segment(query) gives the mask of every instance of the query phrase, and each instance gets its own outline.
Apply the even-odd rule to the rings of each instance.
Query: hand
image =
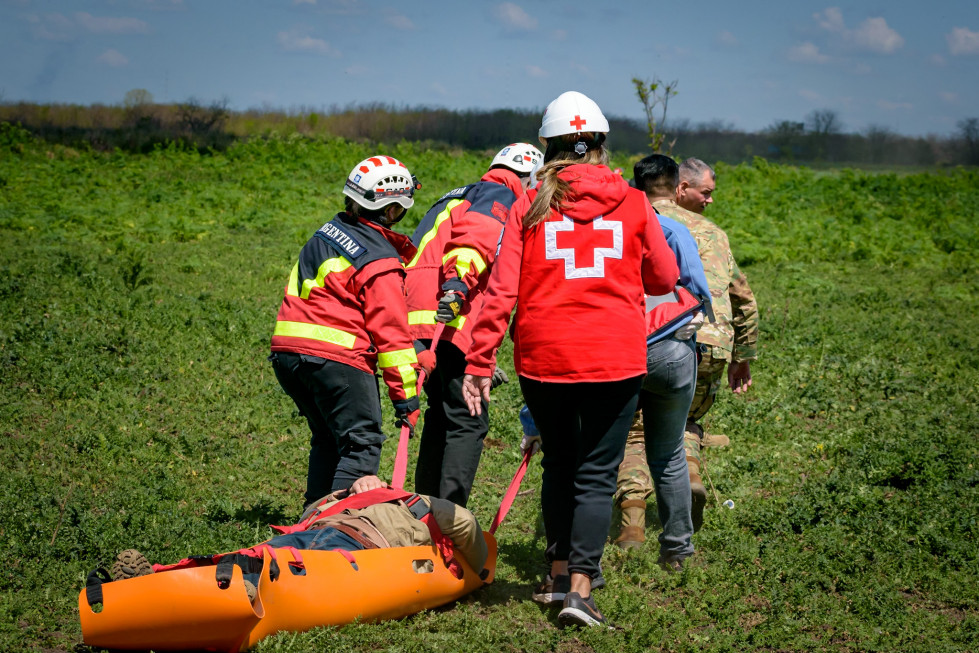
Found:
[[[491,385],[492,385],[490,376],[477,376],[470,374],[466,374],[463,379],[462,392],[464,398],[472,416],[480,415],[482,411],[482,400],[489,402]]]
[[[465,301],[465,297],[462,293],[455,291],[447,291],[439,301],[436,313],[436,319],[438,322],[447,323],[455,319],[459,314],[463,307]]]
[[[693,316],[692,320],[688,323],[680,327],[673,332],[673,337],[678,340],[688,340],[696,334],[703,325],[704,321],[704,314],[698,310]]]
[[[735,394],[745,393],[752,383],[752,379],[750,371],[750,364],[748,360],[741,362],[733,362],[728,365],[728,376],[729,386]]]
[[[430,377],[432,372],[435,368],[437,362],[435,353],[429,349],[426,349],[417,353],[417,359],[422,371],[426,377]]]
[[[505,372],[498,366],[494,368],[493,373],[491,377],[491,389],[494,389],[499,386],[503,384],[509,383],[509,379]]]
[[[349,490],[349,494],[356,494],[375,489],[387,487],[387,484],[382,481],[379,477],[373,475],[362,477],[353,482]]]
[[[540,449],[541,443],[541,437],[538,435],[534,436],[525,434],[522,438],[520,445],[520,450],[525,453],[529,448],[530,454],[532,456]]]

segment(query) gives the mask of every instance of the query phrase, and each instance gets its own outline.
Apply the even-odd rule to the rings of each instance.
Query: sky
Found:
[[[225,102],[233,110],[321,111],[368,103],[484,110],[504,108],[541,110],[563,91],[577,90],[594,99],[608,116],[645,120],[631,78],[679,82],[666,117],[698,123],[714,121],[746,131],[759,131],[781,120],[803,121],[813,110],[834,110],[845,132],[861,132],[872,125],[908,135],[952,135],[963,118],[979,117],[979,2],[966,0],[827,0],[657,2],[648,0],[480,0],[0,0],[0,102],[121,104],[128,90],[147,89],[156,102]]]

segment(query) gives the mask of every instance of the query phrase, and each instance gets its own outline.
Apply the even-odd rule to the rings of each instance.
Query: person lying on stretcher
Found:
[[[235,563],[242,566],[248,598],[254,601],[262,559],[262,551],[267,547],[278,549],[359,551],[364,549],[412,546],[429,546],[433,544],[433,531],[451,540],[454,553],[462,556],[474,570],[483,570],[488,556],[487,545],[475,516],[468,510],[449,501],[435,497],[398,492],[407,497],[398,500],[382,499],[377,503],[358,508],[347,508],[333,514],[321,516],[340,500],[355,495],[390,487],[376,476],[366,476],[355,481],[349,490],[339,490],[311,504],[297,525],[285,529],[289,533],[276,536],[254,547],[231,554],[219,554],[215,556],[194,556],[174,565],[151,565],[139,551],[129,549],[119,553],[110,571],[111,580],[121,580],[177,568],[216,564],[225,556],[237,556]],[[422,521],[428,514],[438,527],[434,529]]]

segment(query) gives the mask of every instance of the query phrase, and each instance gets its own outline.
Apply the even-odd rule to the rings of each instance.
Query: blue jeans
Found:
[[[647,375],[643,383],[639,401],[643,414],[646,458],[654,484],[659,519],[664,529],[659,537],[661,561],[681,560],[692,555],[694,550],[691,540],[693,529],[691,517],[691,492],[683,440],[686,420],[696,386],[697,359],[694,339],[680,341],[670,338],[650,345],[647,351]]]

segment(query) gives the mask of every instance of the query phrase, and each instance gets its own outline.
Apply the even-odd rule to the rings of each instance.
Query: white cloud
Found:
[[[567,40],[568,36],[568,31],[561,29],[557,29],[552,32],[552,39],[556,41],[563,41]]]
[[[877,106],[882,109],[887,111],[902,110],[911,110],[913,107],[911,103],[905,102],[893,102],[881,99],[877,101]]]
[[[955,27],[946,37],[950,54],[955,55],[979,54],[979,32],[974,32],[964,27]]]
[[[809,89],[802,89],[797,93],[803,98],[812,101],[823,101],[823,96],[817,92],[813,91]]]
[[[47,14],[42,17],[35,14],[28,15],[26,19],[32,26],[32,31],[35,37],[39,39],[51,41],[60,41],[62,42],[71,40],[74,29],[74,25],[70,19],[61,14]]]
[[[821,12],[813,14],[813,18],[822,29],[842,37],[843,41],[859,49],[865,50],[882,54],[890,54],[901,48],[904,44],[904,38],[887,24],[886,20],[882,17],[872,17],[865,20],[855,29],[849,29],[846,25],[839,7],[831,7]]]
[[[830,62],[830,57],[820,52],[818,47],[810,42],[805,42],[789,49],[788,54],[788,58],[792,61],[802,63],[815,63],[820,64]]]
[[[882,54],[891,54],[904,45],[904,39],[894,30],[888,26],[886,20],[880,17],[866,19],[857,29],[852,32],[851,38],[858,47]]]
[[[293,0],[293,4],[296,5],[307,4],[312,5],[316,5],[317,0]]]
[[[831,32],[845,32],[846,30],[841,11],[838,7],[829,7],[821,13],[812,14],[821,28]]]
[[[102,53],[97,59],[98,62],[116,68],[127,66],[129,62],[125,56],[116,50],[110,49]]]
[[[442,97],[448,97],[451,95],[450,91],[446,87],[441,84],[437,82],[433,82],[430,87],[436,94]]]
[[[954,92],[940,92],[939,95],[941,99],[947,103],[954,104],[958,99],[958,94]]]
[[[392,9],[385,13],[384,18],[385,23],[394,28],[400,30],[411,30],[415,29],[415,25],[407,16],[403,15]]]
[[[531,31],[536,29],[538,25],[537,19],[529,15],[519,6],[510,2],[505,2],[498,5],[495,9],[496,17],[509,29],[523,31]]]
[[[335,57],[339,57],[341,53],[324,40],[312,37],[300,31],[293,30],[288,32],[284,31],[277,32],[277,40],[279,44],[285,51],[296,52],[304,52],[321,55]]]
[[[929,63],[936,66],[944,66],[946,63],[945,59],[941,55],[936,53],[932,55],[928,58]]]
[[[147,33],[149,30],[147,22],[135,18],[121,17],[96,17],[84,12],[76,12],[75,17],[79,25],[87,31],[98,34],[126,34]]]
[[[535,65],[529,65],[525,67],[527,72],[531,77],[542,78],[548,76],[548,73],[543,69]]]
[[[730,47],[736,47],[740,45],[738,40],[732,32],[725,30],[723,30],[717,34],[716,40],[720,45]]]

